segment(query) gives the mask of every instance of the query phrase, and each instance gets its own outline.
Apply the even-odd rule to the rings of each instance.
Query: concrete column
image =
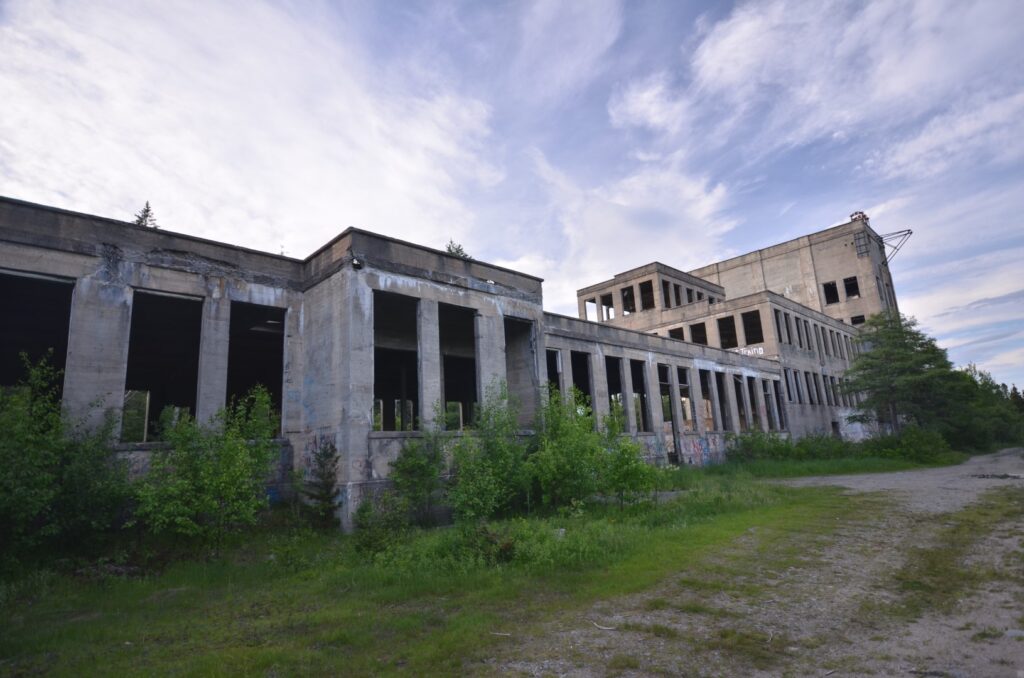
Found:
[[[224,294],[223,281],[210,285],[209,295],[203,301],[200,347],[196,420],[202,424],[210,422],[225,405],[226,398],[230,328],[230,301]]]
[[[339,447],[345,456],[341,471],[348,482],[360,482],[371,478],[368,437],[372,424],[374,373],[374,335],[373,294],[359,270],[344,269],[340,312],[339,345],[341,368],[338,381],[340,396]]]
[[[673,420],[676,423],[674,429],[676,433],[676,449],[680,451],[680,443],[684,430],[684,420],[682,404],[680,400],[680,388],[678,376],[678,367],[674,365],[669,365],[670,402]],[[693,391],[691,385],[691,400]]]
[[[636,433],[638,429],[633,401],[633,394],[632,373],[628,358],[622,358],[619,360],[620,372],[620,382],[622,385],[622,405],[623,405],[627,429],[631,433]]]
[[[113,417],[115,435],[119,435],[124,398],[130,331],[133,291],[129,286],[118,283],[108,283],[86,276],[76,282],[72,298],[62,406],[65,414],[74,422],[81,421],[88,429],[95,430],[102,426],[107,416]]]
[[[723,417],[723,412],[720,405],[720,400],[718,388],[718,381],[716,376],[718,373],[713,370],[709,370],[710,379],[709,380],[711,391],[711,397],[713,414],[716,424],[716,430],[723,431],[727,430]]]
[[[438,301],[421,298],[418,303],[417,324],[418,377],[419,383],[419,426],[421,430],[429,428],[435,424],[436,408],[440,406],[442,394],[442,369],[439,336],[439,316]]]
[[[582,298],[578,298],[578,316],[582,321],[587,319],[586,313],[585,298],[580,297]]]
[[[747,431],[751,431],[755,430],[755,420],[753,407],[755,407],[757,403],[751,402],[749,395],[749,389],[746,376],[741,375],[741,386],[740,390],[744,405],[744,410],[746,414]]]
[[[755,405],[759,414],[759,419],[761,423],[761,431],[766,432],[770,430],[768,425],[769,419],[769,414],[763,391],[763,380],[759,378],[755,378],[755,389],[754,387],[756,401]]]
[[[304,300],[298,294],[290,294],[284,321],[283,368],[282,427],[285,434],[295,434],[303,431],[303,422],[302,391],[305,373],[304,366],[305,357],[304,350],[304,339],[301,327]],[[301,446],[295,449],[302,450]],[[299,441],[293,441],[294,445]]]
[[[725,377],[726,400],[729,407],[733,433],[740,433],[738,402],[736,395],[736,391],[734,381],[734,375],[726,372]],[[741,398],[746,389],[744,387],[741,391]]]
[[[590,354],[590,359],[592,387],[592,399],[591,403],[596,425],[600,428],[604,418],[609,415],[609,397],[605,362],[605,358],[598,346],[593,346],[594,350]]]
[[[647,398],[649,406],[649,414],[652,430],[658,434],[659,436],[663,434],[664,424],[664,416],[661,402],[660,385],[657,370],[657,364],[649,360],[646,362],[645,377],[647,393]]]
[[[492,385],[506,382],[506,371],[504,318],[499,314],[486,314],[479,312],[475,315],[477,380],[478,401],[483,402],[486,396],[487,391]]]
[[[688,370],[688,374],[691,398],[694,405],[695,418],[694,423],[695,432],[703,437],[707,432],[703,415],[703,391],[700,380],[699,369],[695,366],[688,368],[683,368]]]
[[[560,391],[563,398],[567,399],[571,396],[573,383],[571,353],[569,349],[558,349],[559,359],[561,363],[560,383]]]

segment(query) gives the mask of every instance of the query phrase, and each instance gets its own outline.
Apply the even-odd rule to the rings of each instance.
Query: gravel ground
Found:
[[[594,604],[591,608],[560,615],[526,637],[514,637],[490,659],[475,668],[483,675],[574,676],[634,675],[757,676],[983,676],[1024,678],[1024,525],[1003,524],[976,544],[965,565],[1002,573],[958,601],[953,613],[928,613],[913,622],[899,622],[865,613],[865,604],[884,604],[896,598],[890,582],[911,548],[930,546],[947,519],[943,516],[976,502],[985,491],[1002,486],[1024,487],[1024,450],[1017,448],[971,459],[960,466],[907,472],[795,479],[784,483],[792,486],[831,485],[866,494],[861,513],[834,516],[834,524],[769,540],[754,529],[698,572],[681,572],[650,591]]]

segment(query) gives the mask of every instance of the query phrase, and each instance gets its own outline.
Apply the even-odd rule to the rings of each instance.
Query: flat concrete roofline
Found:
[[[134,223],[97,215],[32,202],[0,195],[0,202],[86,219],[93,220],[121,227],[125,227],[149,233],[155,229],[138,225]],[[303,263],[304,260],[293,257],[255,249],[165,229],[161,227],[157,230],[159,234],[163,234],[195,242],[234,249],[244,252],[296,263]]]
[[[709,263],[703,266],[693,269],[693,271],[700,271],[708,269],[767,250],[771,250],[795,243],[806,238],[810,238],[848,227],[853,224],[859,222],[863,224],[864,228],[877,238],[881,238],[878,234],[870,225],[866,220],[850,220],[845,222],[816,231],[815,231],[780,242],[771,244],[764,247],[746,252],[742,254]],[[698,274],[691,272],[690,275],[702,279]]]
[[[306,264],[346,236],[353,233],[388,241],[458,260],[462,258],[444,251],[431,248],[355,227],[347,227],[346,229],[309,255],[301,259],[224,242],[178,232],[162,228],[158,229],[159,233],[190,241],[234,249],[240,251],[296,263]],[[150,233],[153,229],[117,219],[32,202],[6,196],[0,196],[0,201],[29,208],[102,222]],[[473,259],[473,263],[537,281],[543,282],[542,278],[504,267]]]
[[[449,258],[458,261],[468,261],[463,258],[443,250],[440,250],[360,228],[350,226],[303,260],[307,262],[326,251],[339,241],[351,234],[358,234],[416,249]],[[542,283],[544,279],[530,274],[475,259],[468,259],[470,263],[479,265],[537,281]]]
[[[616,281],[625,278],[632,277],[648,269],[652,271],[657,271],[686,280],[692,281],[696,285],[715,289],[724,295],[724,288],[703,278],[658,261],[654,261],[628,270],[623,272],[614,274],[612,278],[577,290],[577,297],[584,296],[599,290]]]

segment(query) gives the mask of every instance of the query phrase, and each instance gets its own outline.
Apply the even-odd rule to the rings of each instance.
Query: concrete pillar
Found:
[[[486,397],[487,391],[492,385],[506,382],[506,369],[504,319],[500,314],[485,314],[479,311],[475,317],[477,380],[478,401],[483,402]]]
[[[289,303],[284,320],[283,366],[282,427],[285,434],[297,434],[303,432],[303,422],[302,391],[305,373],[304,366],[304,341],[301,325],[304,300],[297,295],[290,295]],[[301,450],[302,446],[295,449]]]
[[[699,370],[696,366],[688,368],[683,368],[688,370],[688,381],[690,388],[690,393],[694,411],[694,429],[696,433],[702,436],[708,432],[706,428],[703,413],[704,409],[703,398],[703,390],[701,384]]]
[[[751,401],[749,394],[749,388],[746,376],[740,375],[740,390],[744,405],[744,409],[746,416],[746,427],[749,432],[755,430],[755,420],[753,408],[756,406],[756,403]]]
[[[678,367],[674,365],[669,365],[669,380],[670,396],[669,398],[673,420],[675,422],[676,442],[676,446],[677,452],[680,448],[679,444],[684,432],[684,417],[682,405],[680,398],[680,386],[678,376]],[[691,400],[693,391],[691,385]]]
[[[95,430],[102,426],[107,416],[113,417],[115,435],[119,435],[125,388],[133,295],[132,289],[127,285],[105,282],[86,276],[76,282],[72,298],[62,406],[65,414],[74,422],[81,421],[88,429]]]
[[[647,393],[647,398],[649,405],[649,414],[652,430],[660,436],[663,432],[664,426],[664,419],[663,410],[661,402],[660,383],[657,370],[657,364],[651,360],[647,360],[645,370],[645,377]]]
[[[587,320],[585,302],[585,298],[580,297],[578,300],[578,317],[582,320]]]
[[[711,389],[711,395],[713,414],[716,424],[716,430],[723,431],[727,430],[723,416],[723,412],[720,403],[721,402],[718,389],[718,381],[717,376],[718,372],[711,370],[709,372],[710,377],[709,381]]]
[[[734,379],[734,375],[730,373],[725,373],[725,380],[726,399],[730,412],[730,416],[732,423],[732,429],[736,434],[740,433],[738,401],[736,397],[736,391]],[[741,391],[741,396],[746,389],[744,387]],[[749,406],[747,410],[749,413]]]
[[[769,414],[763,391],[763,380],[759,378],[755,378],[754,382],[755,388],[754,387],[756,401],[755,405],[759,414],[760,428],[762,432],[767,432],[770,430],[768,425],[769,419]]]
[[[605,361],[605,357],[598,346],[594,346],[594,351],[590,353],[590,359],[592,386],[592,409],[596,424],[599,428],[609,413],[609,397]]]
[[[559,375],[559,382],[561,395],[565,399],[571,398],[573,383],[571,355],[570,349],[558,349],[558,353],[561,366],[561,371]]]
[[[366,284],[359,270],[345,269],[344,274],[343,305],[340,313],[341,325],[339,329],[341,374],[339,376],[340,396],[339,449],[348,457],[347,480],[354,482],[369,480],[371,476],[368,461],[368,436],[372,426],[374,374],[374,322],[372,289]]]
[[[638,427],[633,401],[633,393],[632,372],[628,358],[622,358],[619,360],[620,372],[620,382],[622,385],[622,405],[623,405],[627,429],[631,433],[637,433]]]
[[[439,312],[437,300],[420,299],[418,303],[417,324],[417,336],[419,395],[419,430],[427,429],[435,425],[436,409],[441,406],[442,388],[442,368],[439,335]]]
[[[198,370],[198,384],[196,418],[199,423],[204,424],[211,421],[225,405],[227,385],[228,359],[230,328],[230,301],[224,294],[223,279],[209,285],[209,294],[203,301],[199,363]]]

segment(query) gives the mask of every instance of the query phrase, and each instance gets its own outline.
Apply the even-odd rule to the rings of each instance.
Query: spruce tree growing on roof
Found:
[[[156,229],[159,228],[153,211],[148,200],[147,200],[142,210],[135,214],[134,223],[137,225],[148,227]]]

